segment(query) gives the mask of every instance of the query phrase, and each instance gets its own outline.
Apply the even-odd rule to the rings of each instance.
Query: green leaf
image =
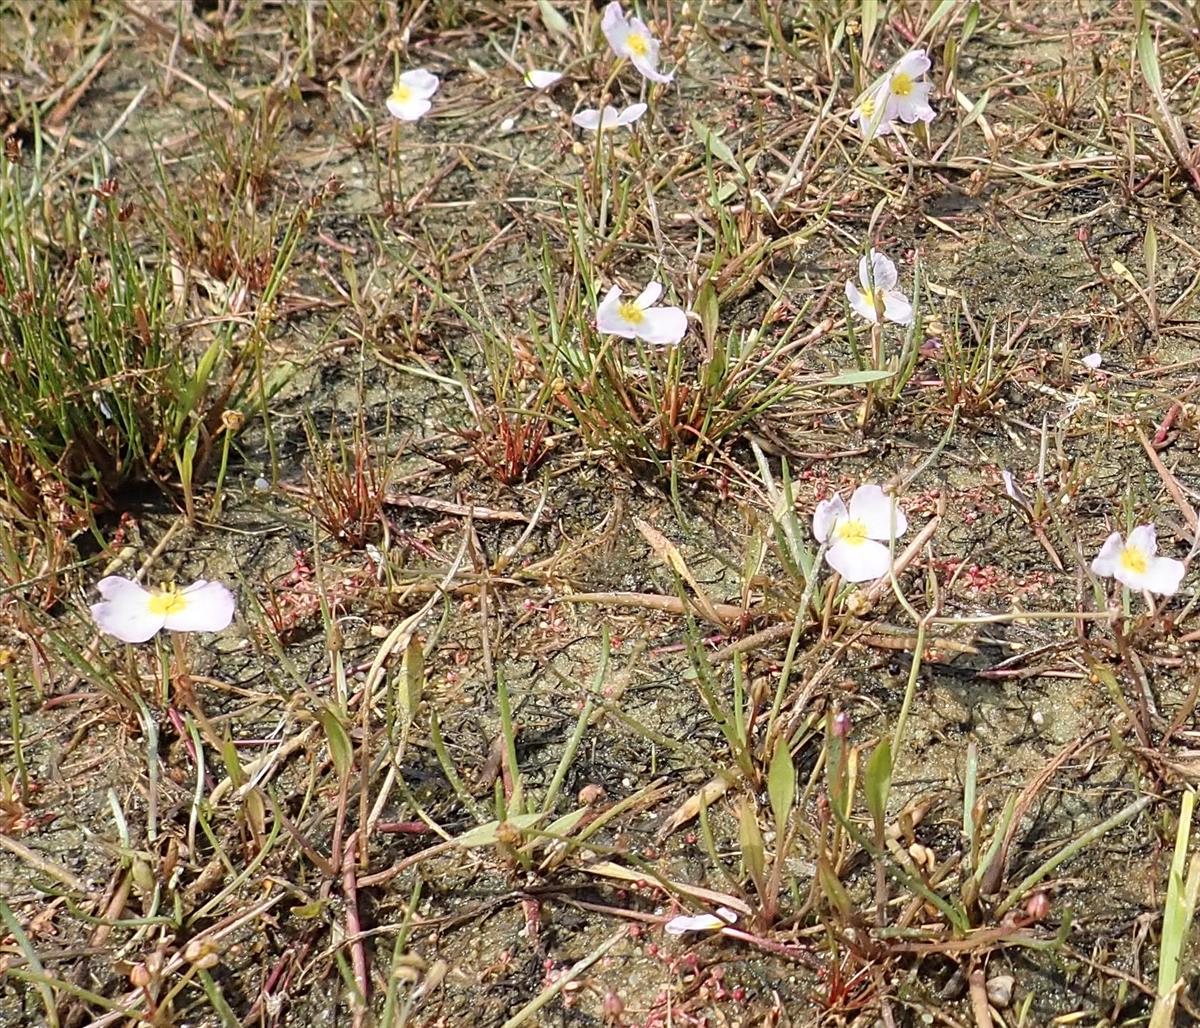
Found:
[[[962,0],[943,0],[928,21],[919,35],[919,38],[923,38],[929,35],[938,24],[949,14],[950,14]]]
[[[765,878],[765,848],[762,835],[757,822],[754,803],[744,798],[738,807],[739,831],[739,842],[743,863],[760,892]]]
[[[177,436],[181,431],[188,416],[197,410],[201,398],[206,388],[216,362],[223,349],[224,339],[218,336],[209,346],[202,356],[194,374],[184,390],[178,398],[175,413],[174,432]]]
[[[471,848],[495,845],[498,837],[497,832],[502,821],[498,820],[493,820],[468,831],[454,841],[462,847]],[[513,815],[504,821],[522,831],[535,825],[545,816],[540,813],[531,813]]]
[[[565,835],[570,833],[574,828],[591,809],[590,807],[582,807],[561,816],[547,826],[545,830],[548,834],[557,835]]]
[[[963,120],[963,127],[969,126],[981,117],[987,105],[990,98],[990,89],[985,91],[981,97],[977,101],[973,103]]]
[[[973,34],[977,25],[980,14],[980,5],[978,0],[972,0],[965,18],[961,35],[961,42],[964,48]]]
[[[877,369],[863,369],[837,375],[830,378],[817,380],[811,384],[825,386],[856,385],[879,381],[895,376],[895,370]]]
[[[782,846],[782,840],[794,802],[796,785],[794,768],[789,746],[785,738],[780,738],[768,770],[768,795],[775,820],[776,832]]]
[[[1195,908],[1189,909],[1185,869],[1196,791],[1188,788],[1182,795],[1176,841],[1168,879],[1168,884],[1163,913],[1157,992],[1161,999],[1174,987],[1179,974],[1180,960]],[[1195,854],[1187,878],[1194,881],[1200,877],[1200,854]]]
[[[892,755],[890,738],[884,737],[875,748],[868,761],[864,781],[864,786],[868,808],[873,818],[877,835],[882,834],[892,775]]]
[[[557,12],[547,0],[538,0],[538,7],[543,24],[549,31],[568,36],[571,34],[570,25],[562,15]]]
[[[1156,95],[1162,91],[1162,83],[1161,72],[1148,19],[1145,16],[1144,4],[1134,6],[1137,12],[1137,53],[1142,72],[1147,83]]]
[[[226,737],[221,746],[222,757],[227,773],[235,788],[241,788],[246,779],[244,775],[236,747],[231,738]]]
[[[820,857],[817,862],[817,875],[821,892],[824,896],[839,913],[843,921],[850,921],[854,915],[854,906],[845,888],[832,869],[825,857]]]
[[[865,55],[868,50],[878,22],[879,12],[879,0],[862,0],[860,16],[861,28],[861,52]]]
[[[349,735],[337,712],[327,706],[319,713],[319,719],[325,733],[334,767],[339,777],[343,777],[349,774],[353,763],[353,749]]]
[[[403,660],[403,687],[398,693],[405,722],[412,720],[422,700],[425,678],[422,643],[416,635],[411,635],[408,641]]]
[[[708,353],[715,353],[715,342],[719,324],[719,304],[716,290],[711,280],[707,278],[698,293],[693,304],[693,310],[699,315]]]
[[[713,155],[744,177],[742,165],[732,150],[722,139],[719,135],[697,119],[693,117],[690,121],[692,127],[704,144]]]

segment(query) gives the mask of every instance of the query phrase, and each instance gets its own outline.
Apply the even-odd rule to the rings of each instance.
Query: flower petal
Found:
[[[1095,352],[1082,357],[1081,361],[1085,366],[1091,370],[1097,370],[1102,366],[1103,360],[1103,356],[1099,352]]]
[[[924,75],[931,68],[931,62],[924,49],[916,49],[907,53],[898,60],[892,69],[890,75],[903,74],[914,80]]]
[[[413,95],[403,100],[392,96],[387,99],[386,106],[390,114],[399,120],[410,122],[418,120],[429,111],[432,105],[430,100]]]
[[[825,542],[839,520],[843,520],[849,517],[848,510],[840,494],[834,496],[818,503],[815,509],[813,519],[813,533],[819,543]]]
[[[898,281],[897,269],[893,261],[881,252],[873,249],[870,252],[872,283],[875,289],[885,291],[893,289]],[[864,280],[864,286],[869,285]]]
[[[1147,570],[1143,576],[1142,588],[1158,595],[1169,596],[1175,594],[1186,571],[1184,563],[1176,559],[1164,557],[1156,557],[1149,561]]]
[[[663,293],[663,287],[661,283],[656,281],[651,281],[647,285],[634,301],[636,307],[644,309],[649,307],[656,303]]]
[[[597,109],[585,109],[572,115],[572,122],[576,125],[586,130],[592,131],[596,131],[599,127],[601,119],[601,112]]]
[[[647,109],[646,103],[634,103],[623,109],[615,119],[615,124],[623,126],[631,125],[641,118]]]
[[[914,313],[911,304],[906,296],[898,290],[894,289],[884,292],[884,315],[886,319],[901,325],[911,325],[914,319]]]
[[[679,915],[669,920],[664,926],[664,931],[669,934],[678,936],[691,931],[713,931],[718,930],[737,921],[737,913],[724,906],[718,908],[717,914]]]
[[[438,90],[440,83],[439,77],[422,68],[417,68],[402,73],[399,77],[400,82],[409,87],[417,97],[424,99],[431,97]]]
[[[572,116],[572,121],[577,125],[585,129],[592,131],[607,129],[619,124],[619,116],[616,108],[611,105],[605,105],[603,111],[588,109],[581,111]]]
[[[664,926],[664,930],[668,935],[679,936],[689,932],[719,930],[725,923],[715,915],[706,913],[698,915],[679,915],[669,920]]]
[[[657,68],[659,44],[656,40],[649,40],[649,52],[645,54],[635,52],[628,55],[631,62],[635,67],[645,78],[663,84],[673,82],[673,73],[660,73]]]
[[[614,52],[621,57],[625,57],[629,55],[627,40],[631,30],[629,23],[622,10],[619,0],[614,0],[607,5],[602,18],[601,25],[602,31]]]
[[[892,567],[892,558],[887,546],[879,542],[868,539],[856,544],[839,539],[830,546],[825,555],[827,563],[842,575],[847,582],[858,582],[875,580],[887,574]]]
[[[1113,532],[1106,539],[1097,555],[1091,563],[1091,571],[1099,576],[1113,577],[1119,565],[1121,555],[1124,549],[1124,545],[1120,532]]]
[[[597,307],[596,327],[601,333],[612,334],[631,339],[636,337],[637,333],[634,328],[620,313],[620,304],[621,292],[620,287],[614,285]]]
[[[1145,524],[1136,527],[1130,532],[1126,546],[1136,549],[1143,553],[1147,558],[1152,557],[1157,553],[1156,529],[1153,525]]]
[[[852,280],[847,280],[845,288],[846,295],[851,307],[859,316],[872,323],[877,322],[878,318],[876,309],[866,293],[858,288]]]
[[[163,626],[172,631],[219,631],[227,627],[231,622],[236,604],[235,598],[228,588],[220,583],[199,580],[179,593],[185,602],[183,608],[166,616]]]
[[[563,73],[555,70],[529,69],[525,74],[523,79],[526,86],[539,90],[548,88],[563,79]]]
[[[908,526],[906,517],[898,505],[895,498],[886,494],[878,484],[868,483],[858,487],[850,499],[849,508],[849,517],[864,524],[869,539],[885,541],[902,536],[907,532]]]
[[[920,82],[913,85],[910,93],[905,96],[892,96],[888,102],[886,118],[892,120],[898,118],[908,124],[912,124],[918,121],[931,122],[935,116],[935,112],[929,104],[928,99],[933,87],[932,83]]]
[[[674,345],[680,342],[686,333],[688,325],[687,315],[681,308],[673,306],[644,309],[641,323],[637,327],[637,335],[648,343],[659,345]]]
[[[127,643],[140,643],[149,640],[163,627],[164,617],[151,613],[150,606],[151,593],[132,580],[117,576],[109,576],[97,583],[97,587],[104,599],[90,608],[94,620],[100,630]]]

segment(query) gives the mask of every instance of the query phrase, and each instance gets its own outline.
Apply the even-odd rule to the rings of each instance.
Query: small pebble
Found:
[[[998,1009],[1005,1009],[1011,1004],[1014,982],[1014,977],[1010,975],[999,975],[988,980],[986,984],[986,993],[988,1001]]]

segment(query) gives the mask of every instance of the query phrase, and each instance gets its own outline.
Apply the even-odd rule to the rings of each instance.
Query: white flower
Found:
[[[621,301],[621,287],[613,286],[598,306],[596,326],[600,332],[630,339],[638,338],[655,345],[673,345],[679,342],[687,331],[687,316],[681,308],[673,306],[653,307],[664,289],[659,282],[650,282],[634,301]]]
[[[386,103],[387,110],[396,118],[403,121],[416,121],[429,111],[431,105],[430,98],[438,90],[440,82],[437,76],[423,69],[415,69],[401,73]]]
[[[919,79],[930,69],[930,61],[924,49],[917,49],[906,54],[897,61],[883,78],[869,88],[859,100],[850,116],[851,123],[857,124],[864,139],[870,140],[894,131],[897,120],[910,124],[920,121],[931,122],[936,116],[928,101],[933,84]]]
[[[903,325],[910,325],[913,320],[913,309],[907,297],[897,287],[898,276],[895,265],[890,259],[873,248],[868,257],[861,258],[859,264],[859,276],[861,288],[851,280],[846,281],[845,292],[853,310],[869,322],[874,323],[884,319]]]
[[[878,484],[863,484],[856,489],[847,508],[839,494],[818,504],[814,513],[813,528],[816,539],[821,543],[830,542],[825,554],[826,562],[848,582],[875,580],[887,574],[893,565],[888,543],[904,534],[908,527],[906,517],[894,498],[887,496]]]
[[[877,88],[866,93],[852,112],[849,119],[852,124],[857,124],[864,139],[870,140],[895,131],[888,116],[888,91],[886,81]]]
[[[910,125],[919,120],[928,123],[934,119],[935,114],[928,101],[933,83],[918,80],[930,69],[931,63],[924,49],[917,49],[905,54],[891,69],[887,78],[888,103],[885,118],[890,122],[898,119]]]
[[[554,85],[563,78],[563,73],[553,70],[531,69],[525,73],[523,80],[527,87],[538,90],[546,89]]]
[[[718,907],[717,914],[685,915],[679,915],[669,920],[664,926],[664,931],[669,935],[679,936],[688,932],[715,931],[737,922],[737,913],[726,907]]]
[[[644,103],[635,103],[618,112],[612,105],[606,105],[602,112],[596,109],[586,109],[578,112],[572,116],[572,121],[580,127],[590,131],[595,131],[632,125],[646,112],[648,106]]]
[[[1112,533],[1106,540],[1090,567],[1096,575],[1115,578],[1124,585],[1132,589],[1167,596],[1172,595],[1177,591],[1186,569],[1184,563],[1175,559],[1156,556],[1157,546],[1156,531],[1153,525],[1139,525],[1130,532],[1126,543],[1119,532]]]
[[[139,643],[147,641],[164,628],[174,631],[190,632],[223,630],[231,622],[235,606],[234,595],[221,583],[200,580],[180,591],[172,584],[156,590],[147,590],[132,580],[117,576],[108,576],[99,581],[97,587],[104,599],[91,607],[91,613],[98,627],[104,632],[128,643]]]
[[[1100,353],[1094,352],[1083,357],[1081,361],[1085,366],[1091,370],[1098,370],[1101,366],[1103,362],[1103,358]]]
[[[601,24],[602,30],[614,52],[620,57],[629,59],[641,74],[646,78],[659,83],[670,83],[674,75],[660,73],[657,68],[660,44],[650,33],[644,22],[636,16],[627,17],[623,12],[619,0],[613,0],[605,9]]]

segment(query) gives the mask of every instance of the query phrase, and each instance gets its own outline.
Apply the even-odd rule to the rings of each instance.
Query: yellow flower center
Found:
[[[912,93],[915,83],[912,77],[906,73],[902,72],[898,72],[892,77],[890,88],[892,94],[898,97],[907,97]]]
[[[645,36],[636,33],[632,33],[627,38],[627,45],[632,54],[641,57],[645,57],[649,51],[649,43]]]
[[[641,324],[644,320],[644,312],[632,301],[623,301],[618,306],[618,314],[628,323],[635,326]]]
[[[854,519],[847,519],[839,522],[834,529],[834,535],[837,540],[855,546],[863,544],[868,539],[866,526],[862,521]]]
[[[1119,560],[1123,569],[1133,574],[1140,575],[1145,574],[1148,568],[1148,558],[1142,551],[1136,548],[1127,546],[1122,552]]]
[[[875,100],[871,95],[864,98],[859,106],[860,117],[868,122],[873,118],[875,111]]]
[[[408,102],[413,99],[413,92],[410,86],[398,81],[395,85],[390,98],[397,103],[403,104]]]
[[[164,617],[182,612],[187,607],[187,600],[185,596],[178,592],[174,583],[167,583],[162,586],[161,590],[153,592],[148,602],[148,609],[151,614]]]

